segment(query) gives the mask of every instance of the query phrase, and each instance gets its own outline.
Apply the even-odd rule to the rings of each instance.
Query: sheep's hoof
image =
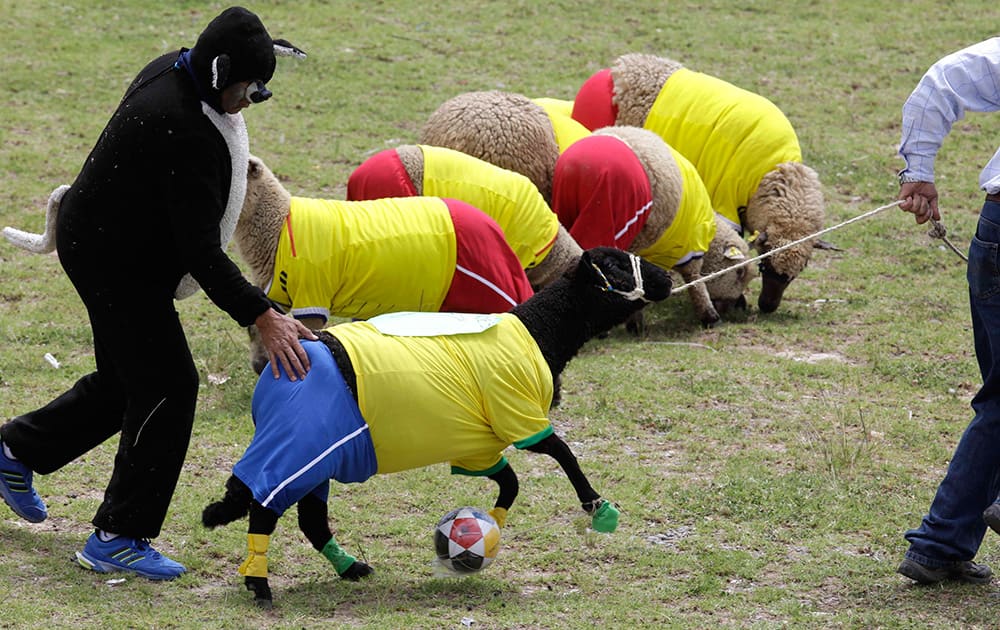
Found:
[[[358,581],[362,578],[370,576],[374,573],[374,569],[369,565],[360,561],[356,561],[339,576],[343,579],[347,579],[353,581]]]
[[[271,591],[268,584],[267,578],[247,576],[245,580],[246,589],[254,594],[254,602],[257,607],[264,609],[269,609],[273,608],[273,600]]]
[[[715,308],[711,308],[706,311],[699,313],[699,319],[703,327],[707,329],[712,328],[721,321],[721,315]]]
[[[713,318],[705,318],[701,320],[703,328],[708,329],[712,329],[721,321],[721,317],[717,316]]]

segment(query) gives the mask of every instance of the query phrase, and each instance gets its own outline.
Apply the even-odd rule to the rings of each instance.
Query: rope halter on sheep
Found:
[[[701,277],[691,282],[673,288],[671,293],[676,294],[698,284],[704,283],[736,269],[743,267],[790,248],[855,222],[872,216],[887,209],[900,205],[903,200],[898,200],[890,204],[877,208],[833,226],[826,228],[806,237],[797,240],[775,248],[756,257],[745,260],[731,266]],[[929,233],[931,237],[943,239],[953,251],[965,260],[967,260],[955,246],[947,240],[945,227],[937,221],[933,221],[933,226]]]
[[[641,259],[632,253],[628,253],[629,259],[631,263],[634,283],[634,288],[630,291],[624,291],[614,288],[610,282],[598,266],[592,263],[591,265],[605,284],[603,290],[621,295],[630,301],[641,300],[647,303],[652,302],[644,297],[643,279],[641,271]]]

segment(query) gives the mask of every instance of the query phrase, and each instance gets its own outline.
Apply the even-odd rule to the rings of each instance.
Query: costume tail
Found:
[[[57,188],[50,194],[47,209],[45,230],[43,234],[32,233],[9,227],[3,229],[3,236],[15,246],[36,253],[50,253],[55,250],[56,246],[55,240],[57,219],[59,206],[63,196],[70,187],[66,184]]]
[[[226,492],[222,500],[210,504],[203,509],[202,520],[204,526],[212,528],[229,523],[247,516],[253,498],[252,493],[248,487],[233,474],[226,482]]]

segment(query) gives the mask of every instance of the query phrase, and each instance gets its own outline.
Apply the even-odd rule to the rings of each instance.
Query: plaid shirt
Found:
[[[902,137],[898,152],[907,164],[901,173],[928,182],[934,181],[934,159],[953,123],[962,119],[966,111],[989,112],[1000,110],[1000,37],[994,37],[946,56],[931,66],[903,105],[902,116]],[[988,193],[1000,193],[1000,148],[982,170],[979,180],[980,187]]]

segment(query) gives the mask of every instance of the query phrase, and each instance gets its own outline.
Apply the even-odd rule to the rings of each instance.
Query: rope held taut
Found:
[[[898,200],[892,203],[877,208],[833,226],[823,229],[813,234],[770,250],[756,257],[745,260],[723,269],[701,277],[695,280],[672,289],[671,294],[675,294],[694,286],[711,280],[736,269],[746,266],[770,256],[855,222],[872,216],[887,209],[900,205],[904,200]]]

